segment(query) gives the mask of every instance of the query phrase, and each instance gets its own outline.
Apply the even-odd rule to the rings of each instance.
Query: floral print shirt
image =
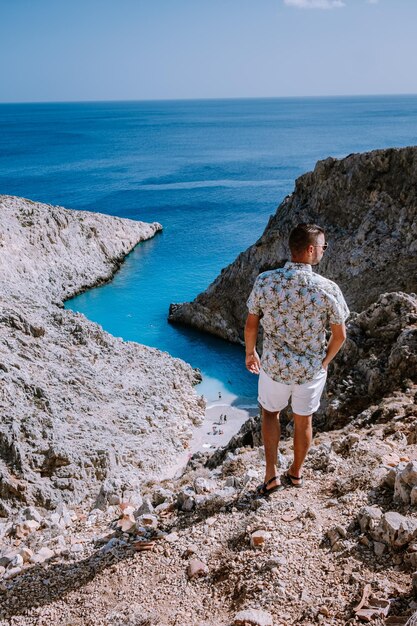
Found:
[[[311,265],[302,263],[286,262],[285,267],[261,273],[257,278],[247,302],[249,313],[259,316],[264,330],[263,349],[261,360],[261,366],[268,376],[274,380],[287,384],[293,383],[302,384],[312,379],[320,372],[326,352],[326,341],[325,330],[332,324],[342,324],[348,317],[349,311],[341,291],[337,284],[312,271]]]

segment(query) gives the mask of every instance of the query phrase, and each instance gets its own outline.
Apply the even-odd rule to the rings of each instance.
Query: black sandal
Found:
[[[299,488],[303,487],[304,483],[304,480],[302,476],[298,477],[296,477],[291,475],[287,472],[286,472],[282,475],[281,480],[281,482],[285,485],[292,487]],[[297,483],[293,481],[301,481]]]
[[[256,489],[256,494],[260,496],[268,496],[276,491],[281,490],[283,488],[281,484],[279,484],[271,488],[267,489],[267,486],[275,480],[279,480],[277,476],[274,476],[266,482],[263,483],[259,485]]]

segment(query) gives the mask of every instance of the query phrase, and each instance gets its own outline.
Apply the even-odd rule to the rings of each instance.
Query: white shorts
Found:
[[[327,371],[323,367],[312,380],[302,384],[291,383],[287,384],[275,381],[268,376],[261,367],[259,378],[258,391],[258,401],[263,408],[270,412],[276,412],[280,411],[286,407],[291,395],[291,405],[294,413],[307,416],[312,414],[318,410],[320,403],[320,399],[323,391],[327,376]]]

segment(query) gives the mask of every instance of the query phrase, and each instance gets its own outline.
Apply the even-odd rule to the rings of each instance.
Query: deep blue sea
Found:
[[[256,396],[256,378],[245,372],[242,348],[195,331],[169,325],[166,320],[170,303],[190,300],[207,287],[223,268],[262,234],[268,220],[284,197],[293,190],[294,179],[313,168],[316,161],[330,156],[343,157],[350,153],[386,147],[417,144],[417,96],[370,97],[82,103],[36,104],[0,104],[0,193],[22,196],[38,201],[140,220],[162,222],[164,233],[136,247],[110,284],[94,289],[67,302],[67,307],[83,313],[115,335],[159,348],[184,359],[202,370],[204,382],[200,389],[210,401],[217,399],[219,390],[224,398],[239,404],[254,403]]]

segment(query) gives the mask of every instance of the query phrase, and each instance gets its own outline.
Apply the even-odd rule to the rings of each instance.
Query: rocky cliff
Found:
[[[385,267],[377,257],[361,257],[363,251],[384,252],[381,224],[376,220],[358,251],[360,264],[338,265],[337,256],[329,255],[333,269],[358,278],[357,288],[342,284],[351,304],[361,310],[350,317],[347,343],[332,367],[327,397],[317,418],[341,429],[316,434],[303,471],[307,485],[303,490],[286,488],[267,498],[255,497],[255,487],[265,476],[258,417],[247,422],[226,448],[213,455],[195,454],[181,478],[137,483],[167,458],[167,463],[176,451],[171,437],[181,435],[178,416],[186,426],[200,415],[191,388],[193,373],[187,365],[154,350],[115,339],[81,316],[58,308],[64,293],[40,279],[38,290],[30,259],[43,263],[42,278],[50,269],[57,285],[68,270],[72,286],[64,294],[108,275],[120,250],[116,244],[110,254],[93,250],[86,277],[79,278],[74,257],[93,242],[83,232],[82,219],[103,220],[98,237],[108,251],[115,223],[124,242],[134,223],[47,207],[5,198],[0,212],[3,238],[9,229],[7,254],[0,248],[1,275],[9,278],[1,284],[0,343],[0,399],[4,417],[0,427],[0,502],[4,508],[13,499],[37,504],[14,511],[8,520],[0,520],[0,626],[45,624],[174,626],[179,624],[215,626],[317,624],[340,626],[359,622],[416,626],[417,562],[417,296],[408,292],[412,285],[413,244],[400,217],[387,235],[399,266]],[[66,253],[50,255],[46,264],[23,230],[30,227],[50,251],[44,219],[52,211],[68,218],[78,234],[62,243],[65,232],[55,238],[58,247],[74,246],[59,272],[48,266],[61,263]],[[214,331],[238,340],[243,317],[230,314],[221,276],[212,288],[219,293],[219,309],[213,300],[204,315],[218,314]],[[242,283],[250,290],[251,253],[261,263],[256,245],[241,257]],[[349,159],[359,162],[385,155],[396,165],[413,151],[382,151]],[[279,452],[280,473],[293,458],[292,439],[282,439]],[[43,226],[37,234],[35,224],[21,226],[22,212],[34,209]],[[359,284],[360,275],[371,276],[367,261],[376,263],[375,282]],[[101,485],[98,499],[80,502],[81,494],[96,494]],[[239,279],[239,265],[232,265],[225,273]],[[240,303],[237,285],[233,285],[232,302]],[[407,203],[410,233],[414,207]],[[74,505],[53,507],[59,497]],[[286,229],[299,220],[287,214]],[[262,237],[258,246],[266,255],[269,249]],[[285,248],[277,243],[277,260]],[[5,267],[6,260],[21,270]],[[338,230],[340,250],[345,244]],[[264,267],[251,268],[254,275]]]
[[[318,271],[341,285],[351,310],[360,311],[377,300],[380,294],[391,291],[403,291],[409,293],[417,290],[417,147],[410,148],[378,150],[362,154],[353,154],[341,160],[331,158],[318,162],[314,170],[297,179],[294,192],[284,200],[270,220],[261,238],[252,246],[240,254],[234,262],[222,271],[219,277],[191,303],[170,306],[170,321],[194,326],[234,342],[242,341],[247,299],[255,279],[260,272],[276,267],[290,256],[286,244],[290,230],[299,222],[316,222],[325,228],[329,247]]]
[[[87,499],[103,502],[115,490],[127,492],[155,474],[161,475],[174,463],[187,444],[191,425],[203,417],[203,409],[193,389],[197,376],[190,366],[159,351],[114,337],[81,315],[62,309],[63,300],[111,278],[128,252],[138,243],[155,235],[162,226],[86,212],[67,210],[8,196],[0,197],[0,515],[7,515],[12,505],[35,504],[51,509],[61,501],[74,504]]]

